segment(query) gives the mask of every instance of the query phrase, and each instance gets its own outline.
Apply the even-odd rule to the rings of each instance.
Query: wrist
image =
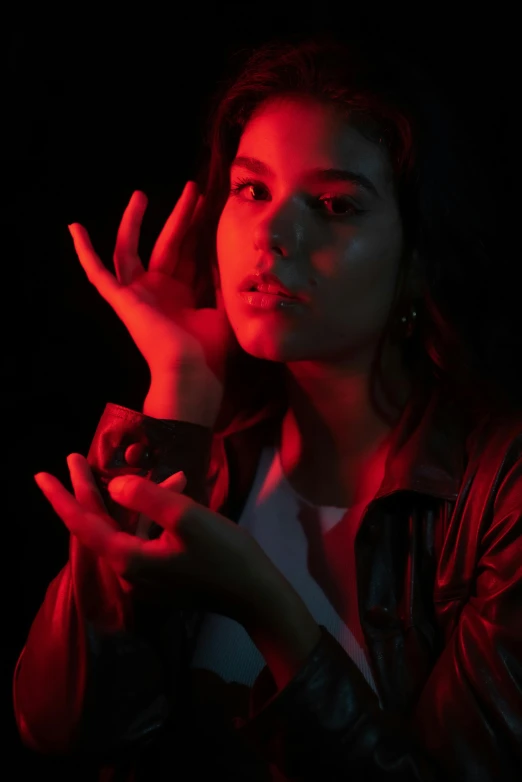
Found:
[[[195,373],[169,373],[151,374],[151,380],[148,392],[143,405],[143,413],[153,418],[184,421],[212,428],[215,424],[221,404],[222,394],[217,380],[203,377]]]

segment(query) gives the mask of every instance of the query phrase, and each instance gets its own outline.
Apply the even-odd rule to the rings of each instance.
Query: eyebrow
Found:
[[[369,178],[363,174],[349,170],[333,168],[325,169],[316,168],[306,172],[306,179],[311,182],[332,182],[347,181],[365,189],[373,195],[381,199],[381,197],[375,186]],[[269,177],[274,175],[272,169],[267,165],[256,158],[243,156],[238,156],[232,162],[232,166],[240,167],[248,170],[257,175]]]

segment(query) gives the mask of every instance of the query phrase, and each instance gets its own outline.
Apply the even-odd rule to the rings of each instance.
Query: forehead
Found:
[[[312,99],[287,97],[268,100],[258,108],[247,123],[239,143],[238,155],[256,157],[271,166],[276,172],[295,171],[312,168],[350,168],[357,167],[368,176],[383,183],[391,179],[391,170],[386,151],[365,137],[350,123],[349,119],[333,108]]]

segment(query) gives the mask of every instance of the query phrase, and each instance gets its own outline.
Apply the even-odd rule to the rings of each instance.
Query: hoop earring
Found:
[[[409,311],[407,315],[403,315],[400,319],[402,335],[402,339],[407,339],[411,338],[415,328],[417,316],[417,309],[416,305],[412,301]]]

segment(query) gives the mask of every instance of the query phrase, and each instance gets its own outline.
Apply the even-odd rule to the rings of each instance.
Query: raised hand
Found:
[[[224,310],[220,291],[216,290],[216,308],[195,309],[193,259],[184,257],[182,251],[183,239],[202,201],[195,182],[188,182],[158,238],[146,270],[137,254],[141,224],[147,204],[147,196],[138,190],[134,192],[124,213],[117,235],[114,257],[116,276],[109,271],[94,250],[87,231],[81,224],[75,223],[69,226],[79,260],[89,280],[121,319],[149,367],[152,377],[161,377],[171,374],[184,374],[201,379],[209,393],[219,396],[223,394],[224,373],[226,356],[233,343],[233,334]]]

